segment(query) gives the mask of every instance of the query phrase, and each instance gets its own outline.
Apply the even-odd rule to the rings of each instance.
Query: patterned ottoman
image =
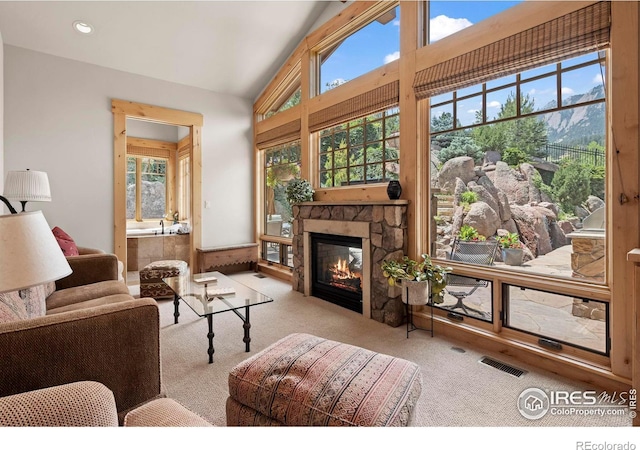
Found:
[[[307,334],[297,334],[289,335],[234,367],[229,374],[229,397],[226,403],[227,426],[271,426],[276,425],[301,426],[410,426],[415,405],[421,393],[422,376],[418,365],[409,361]]]
[[[155,299],[169,298],[173,299],[174,295],[173,291],[161,279],[173,276],[178,276],[187,272],[188,266],[186,262],[178,260],[162,260],[153,262],[147,265],[139,272],[140,282],[140,297],[151,297]]]

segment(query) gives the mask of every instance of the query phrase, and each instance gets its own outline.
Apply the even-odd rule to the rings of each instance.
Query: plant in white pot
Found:
[[[447,284],[447,275],[452,269],[448,267],[444,267],[433,263],[430,257],[426,254],[421,254],[422,261],[418,262],[405,256],[399,261],[391,260],[384,260],[381,264],[382,271],[390,286],[394,286],[399,285],[402,289],[402,298],[404,303],[415,305],[423,305],[428,303],[430,295],[433,303],[442,303],[444,300],[444,290]]]
[[[497,239],[501,249],[503,262],[508,265],[517,266],[522,265],[524,252],[522,244],[520,241],[518,233],[512,233],[510,232],[505,235],[497,237]]]

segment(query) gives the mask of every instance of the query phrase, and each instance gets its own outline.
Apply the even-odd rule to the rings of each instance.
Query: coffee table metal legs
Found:
[[[178,318],[180,314],[179,311],[179,302],[180,298],[177,294],[175,295],[174,296],[174,324],[177,324],[178,322]]]
[[[250,344],[251,340],[250,335],[250,331],[251,325],[249,319],[250,318],[249,313],[250,309],[249,306],[245,306],[245,313],[244,317],[238,310],[232,310],[243,322],[244,335],[243,340],[245,344],[245,351],[250,353]]]
[[[213,356],[214,352],[213,341],[214,336],[213,327],[213,316],[214,315],[210,314],[205,317],[207,317],[208,327],[208,332],[207,336],[209,341],[208,356],[209,354],[209,364],[213,363]]]
[[[250,344],[251,340],[250,335],[250,331],[251,325],[249,321],[249,306],[245,307],[245,317],[243,325],[244,333],[243,343],[244,341],[245,343],[245,350],[246,352],[250,352]]]

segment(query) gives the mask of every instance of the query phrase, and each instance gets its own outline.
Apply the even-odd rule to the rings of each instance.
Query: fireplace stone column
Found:
[[[390,297],[388,284],[381,271],[380,264],[384,259],[398,259],[407,253],[407,212],[408,200],[395,200],[382,202],[344,202],[340,203],[322,202],[311,202],[301,203],[293,206],[293,272],[292,283],[293,289],[309,295],[308,280],[305,284],[305,277],[310,277],[305,257],[310,251],[308,241],[305,237],[305,233],[320,231],[329,234],[363,237],[363,254],[369,252],[368,286],[363,286],[363,312],[364,316],[395,327],[404,323],[404,306],[397,292],[393,290],[395,297]],[[368,236],[363,236],[363,230],[368,228]],[[370,249],[365,249],[366,244]]]

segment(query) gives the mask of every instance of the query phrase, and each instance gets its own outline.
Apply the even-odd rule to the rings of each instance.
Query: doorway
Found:
[[[182,127],[188,130],[187,138],[189,142],[190,152],[189,164],[190,182],[190,198],[188,199],[190,212],[189,257],[187,262],[193,268],[196,260],[196,249],[201,246],[201,131],[203,120],[201,114],[170,109],[156,106],[114,99],[112,103],[112,110],[114,118],[114,252],[123,263],[128,268],[127,232],[127,119],[132,119],[166,125]]]

